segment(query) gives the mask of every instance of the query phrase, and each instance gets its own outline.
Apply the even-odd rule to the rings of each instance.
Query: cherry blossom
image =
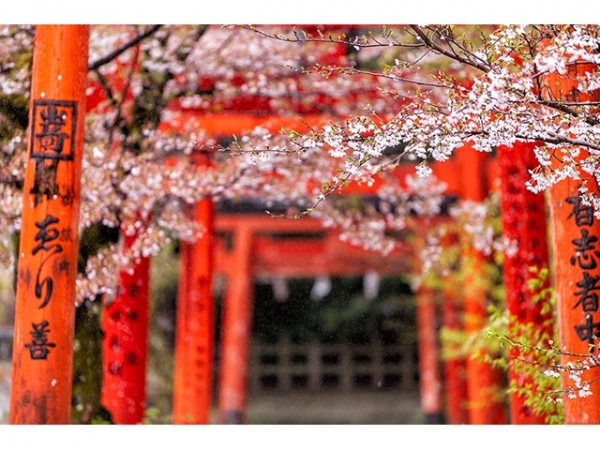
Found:
[[[80,228],[84,230],[96,224],[140,232],[131,257],[153,255],[172,239],[192,239],[202,231],[182,213],[207,196],[218,202],[250,196],[258,198],[272,214],[301,217],[310,213],[328,226],[343,226],[342,240],[387,254],[395,244],[385,231],[405,229],[415,214],[430,216],[439,213],[445,191],[431,173],[431,164],[451,159],[453,152],[471,140],[476,150],[487,152],[519,140],[541,142],[536,152],[540,166],[532,172],[528,188],[540,192],[564,178],[580,178],[579,166],[588,175],[581,194],[600,211],[600,200],[595,189],[600,143],[595,101],[556,99],[545,84],[549,74],[576,77],[578,92],[593,95],[600,82],[595,70],[576,76],[569,71],[575,62],[598,63],[599,27],[590,25],[568,26],[505,25],[494,27],[457,26],[355,27],[207,26],[195,25],[153,26],[92,26],[86,134]],[[18,232],[22,183],[26,152],[26,138],[23,123],[2,133],[3,161],[0,174],[1,204],[0,221],[7,235]],[[27,103],[34,27],[12,26],[2,28],[0,58],[3,94]],[[257,113],[281,118],[310,117],[310,123],[284,128],[269,119],[236,135],[221,136],[202,128],[202,114]],[[108,256],[114,249],[108,246],[88,261],[90,271],[80,275],[81,297],[112,286],[115,271],[124,259]],[[481,249],[498,248],[482,221],[479,205],[461,205],[474,214],[467,227]],[[348,194],[354,185],[373,194],[373,202],[351,209],[340,194]],[[405,163],[414,166],[415,177],[398,180],[393,171]],[[3,263],[12,264],[10,241],[5,235],[0,242]],[[18,118],[1,111],[3,120],[15,126]],[[198,121],[188,119],[200,113]]]

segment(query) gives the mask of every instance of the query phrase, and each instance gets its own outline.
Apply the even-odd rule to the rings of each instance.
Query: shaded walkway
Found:
[[[419,396],[418,392],[392,392],[388,391],[348,392],[333,392],[299,392],[262,394],[258,397],[250,396],[247,413],[247,423],[252,424],[424,424],[424,418],[420,409]]]

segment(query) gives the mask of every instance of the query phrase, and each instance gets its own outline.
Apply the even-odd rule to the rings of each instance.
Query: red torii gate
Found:
[[[236,255],[234,259],[234,264],[243,276],[237,278],[239,282],[233,291],[237,301],[246,293],[249,279],[248,273],[250,265],[249,252],[252,247],[252,234],[246,226],[238,231],[236,228],[236,245],[240,250]],[[234,387],[232,396],[233,400],[224,400],[220,401],[222,417],[221,421],[239,421],[243,415],[244,397],[239,395],[239,387],[243,386],[243,382],[239,383],[240,378],[231,381],[231,385]],[[248,333],[248,327],[241,326],[243,333],[237,337],[242,339],[234,340],[240,348],[243,344],[244,333]],[[247,318],[251,309],[247,301],[242,310],[247,314],[240,315]],[[43,421],[49,420],[51,422],[55,420],[61,421],[57,417],[43,419]],[[235,371],[225,370],[230,374],[235,374]],[[243,349],[238,355],[243,357]],[[15,334],[17,335],[18,327],[15,327]],[[236,317],[236,321],[241,317]],[[263,244],[267,246],[271,244]],[[226,322],[230,320],[226,318]],[[227,391],[223,388],[222,391]],[[247,339],[245,343],[247,346]]]
[[[245,402],[245,370],[242,365],[246,364],[251,305],[243,300],[251,295],[249,274],[247,274],[249,265],[248,252],[251,247],[251,234],[246,231],[239,231],[233,240],[246,250],[230,260],[231,266],[240,268],[244,275],[230,278],[234,284],[228,291],[226,303],[234,306],[225,306],[222,363],[220,372],[222,377],[219,389],[220,421],[234,423],[242,422]],[[174,422],[179,423],[205,423],[209,420],[208,411],[210,404],[210,385],[211,363],[207,349],[209,345],[196,345],[197,350],[202,348],[201,353],[187,352],[187,363],[176,354],[174,402]],[[198,128],[221,134],[240,134],[244,129],[249,130],[258,125],[273,127],[273,131],[277,130],[283,125],[289,127],[303,125],[299,119],[289,118],[233,114],[202,114],[197,111],[182,111],[179,118],[173,118],[174,126],[189,127],[190,123],[196,123]],[[198,277],[189,270],[193,266],[184,262],[189,261],[186,257],[183,261],[180,294],[180,306],[187,302],[185,295],[187,280],[193,280]],[[186,328],[185,322],[197,320],[189,313],[193,308],[189,305],[182,306],[178,316],[178,327]],[[212,310],[209,283],[203,283],[204,306],[195,306],[205,312]],[[189,363],[199,371],[197,378],[183,377],[177,373],[188,371]],[[459,174],[459,169],[450,162],[440,166],[445,168],[446,173]],[[415,172],[413,167],[398,170],[396,176],[400,179],[407,174]],[[451,184],[451,189],[460,183],[455,176],[441,179]],[[239,335],[228,338],[227,330],[236,329]],[[306,117],[305,120],[323,121],[323,116]],[[202,340],[210,343],[213,339],[208,332]],[[272,264],[272,270],[277,271],[276,266],[282,262],[279,258],[276,264]],[[299,270],[297,266],[293,266],[290,271],[297,274]],[[203,277],[208,278],[204,270],[197,264],[197,269],[204,273]],[[190,250],[184,250],[184,254],[191,252],[196,244],[191,244]],[[208,229],[214,226],[205,221],[204,226]],[[349,271],[347,267],[338,269],[343,273]],[[372,261],[364,267],[372,267]],[[203,323],[208,326],[206,319],[202,319]],[[359,188],[363,192],[369,189]],[[295,227],[299,222],[293,221]],[[197,245],[205,246],[201,242]]]
[[[227,239],[237,250],[229,255],[222,241],[216,241],[215,271],[225,273],[233,284],[227,291],[224,311],[219,393],[219,420],[228,423],[238,423],[243,421],[245,408],[247,359],[251,314],[251,284],[252,274],[276,273],[291,276],[306,276],[330,273],[348,274],[362,272],[378,267],[381,273],[391,272],[395,274],[407,271],[406,260],[406,247],[398,264],[393,263],[390,256],[383,258],[378,254],[351,247],[339,241],[335,231],[328,230],[326,239],[300,242],[275,241],[266,235],[267,231],[310,232],[322,229],[322,225],[315,219],[306,216],[301,220],[277,219],[264,215],[229,215],[217,214],[213,225],[216,235],[226,231],[232,235]],[[188,112],[181,115],[207,131],[240,134],[239,123],[251,126],[268,123],[276,131],[283,122],[292,123],[297,119],[271,118],[242,115],[208,115],[192,114]],[[448,184],[450,193],[461,196],[460,168],[452,161],[442,164],[434,164],[436,175]],[[414,167],[408,165],[396,170],[395,177],[403,182],[405,175],[414,174]],[[182,286],[195,277],[189,270],[190,266],[182,265],[181,280]],[[200,386],[176,385],[174,396],[180,390],[201,392]],[[188,410],[186,418],[181,421],[197,423],[199,412],[194,418]],[[362,187],[349,187],[350,191],[368,193],[370,188]],[[174,417],[182,417],[185,407],[180,403],[182,409],[175,411]],[[228,335],[229,330],[237,330],[233,336]],[[185,371],[185,364],[175,370]],[[201,415],[208,420],[208,411]],[[189,315],[186,319],[178,315],[183,320],[192,320]],[[182,119],[181,125],[190,123]],[[206,381],[207,373],[201,378]],[[288,254],[294,257],[281,257]],[[211,367],[204,366],[207,372]],[[322,119],[316,116],[313,120]]]
[[[221,236],[215,247],[215,274],[225,274],[235,287],[228,286],[225,300],[223,324],[218,406],[220,423],[244,423],[246,406],[248,359],[247,355],[250,338],[252,302],[252,279],[264,275],[278,275],[286,277],[314,277],[325,274],[334,275],[360,275],[372,270],[382,275],[393,276],[414,271],[414,247],[404,241],[390,254],[384,257],[379,253],[362,249],[340,241],[339,230],[325,228],[320,221],[309,216],[300,220],[275,218],[262,214],[221,213],[215,217],[215,231]],[[437,353],[436,335],[429,346],[419,348],[423,354]],[[414,172],[413,166],[407,166],[397,173],[409,174]],[[432,225],[447,219],[440,217],[432,220]],[[304,236],[302,239],[294,239],[293,234]],[[449,163],[454,170],[447,171],[456,173],[454,164]],[[431,389],[427,384],[422,389]],[[288,238],[276,236],[286,234]],[[429,314],[425,320],[432,320]]]
[[[485,353],[484,349],[478,348],[469,352],[466,359],[467,383],[469,422],[473,424],[500,424],[506,422],[503,401],[498,399],[497,395],[501,386],[501,371],[492,367],[489,363],[479,360]],[[468,334],[481,332],[486,322],[487,313],[486,308],[486,298],[488,294],[481,281],[484,277],[483,268],[487,258],[482,252],[471,246],[463,246],[462,264],[468,266],[463,271],[465,275],[463,299],[464,329]],[[481,203],[488,195],[490,188],[490,180],[485,175],[485,161],[489,155],[475,150],[469,144],[457,151],[457,157],[463,178],[462,198]],[[466,176],[471,171],[471,176]]]
[[[475,422],[487,422],[490,420],[496,421],[489,416],[490,412],[482,412],[482,415],[476,417]],[[472,306],[469,306],[476,315],[480,315],[480,306],[478,306],[474,303],[467,303]],[[242,266],[240,267],[246,267],[248,264],[248,260],[241,259],[237,262]],[[470,391],[477,393],[480,387],[482,387],[479,383],[475,383],[475,388]],[[248,240],[248,236],[244,235],[242,238],[242,245],[247,245]],[[470,371],[474,376],[479,371],[475,369],[471,369]],[[240,104],[248,105],[244,100]],[[237,288],[241,291],[240,292],[245,290],[241,288]],[[474,194],[475,197],[479,196],[479,194]],[[474,331],[478,328],[476,327],[472,330]],[[507,274],[511,273],[509,271]]]
[[[211,333],[209,317],[212,310],[210,295],[210,271],[211,259],[203,256],[211,246],[212,213],[210,203],[204,202],[203,224],[208,231],[207,237],[194,244],[182,243],[182,276],[178,309],[178,326],[175,361],[174,418],[175,423],[207,422],[210,398],[211,348]],[[119,335],[134,325],[129,319],[135,316],[141,333],[147,335],[147,321],[136,318],[147,318],[147,299],[141,298],[135,289],[121,289],[114,301],[105,308],[103,323],[105,328],[104,348],[105,358],[104,362],[105,388],[103,392],[103,402],[113,414],[117,423],[138,423],[143,417],[143,393],[135,406],[123,404],[126,390],[145,392],[138,376],[143,373],[145,358],[135,358],[135,365],[127,355],[137,354],[145,345],[147,337],[138,340]],[[198,128],[211,128],[223,135],[248,131],[260,124],[264,126],[266,116],[269,124],[284,122],[287,127],[299,128],[303,123],[300,119],[280,118],[273,119],[269,99],[248,95],[211,102],[210,106],[201,110],[186,109],[176,100],[171,103],[170,108],[180,112],[180,123],[173,119],[171,123],[176,129],[184,123],[189,127],[195,120]],[[293,106],[307,123],[323,120],[321,110],[334,105],[337,99],[320,94],[317,103],[296,102]],[[322,56],[321,64],[336,64],[346,53],[346,45],[336,44],[333,50]],[[146,277],[145,263],[126,270],[135,272],[130,278],[125,273],[121,279],[142,282]],[[199,81],[205,88],[210,89],[215,80],[208,77]],[[133,378],[128,381],[123,379],[122,370],[127,366]],[[313,33],[319,29],[340,29],[340,26],[316,26]],[[128,309],[128,314],[124,316],[110,310]],[[234,288],[243,291],[239,279],[235,278]],[[196,375],[192,377],[186,367],[196,367]],[[192,311],[202,311],[203,319],[195,316]],[[204,258],[204,264],[194,263],[199,258]],[[98,92],[92,89],[91,95],[98,97]],[[202,332],[197,330],[202,322]],[[232,115],[225,111],[237,111]],[[241,110],[249,113],[240,115]],[[237,81],[243,84],[243,77]],[[219,111],[215,115],[210,111]],[[277,125],[274,132],[282,125]],[[196,336],[199,331],[203,336]]]

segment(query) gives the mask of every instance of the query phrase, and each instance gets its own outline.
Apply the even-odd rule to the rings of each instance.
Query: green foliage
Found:
[[[509,394],[517,394],[523,398],[525,406],[531,408],[536,415],[543,416],[548,424],[562,424],[564,420],[562,401],[561,381],[556,368],[560,367],[561,352],[557,344],[558,336],[556,317],[548,313],[556,311],[554,289],[548,283],[549,271],[545,268],[530,267],[531,277],[528,281],[528,285],[533,294],[533,302],[541,306],[543,313],[548,317],[544,323],[538,324],[521,322],[503,310],[495,310],[491,316],[496,319],[490,321],[485,331],[486,337],[499,343],[506,351],[502,357],[497,359],[494,363],[512,371],[516,375],[511,379],[507,392]],[[547,329],[553,330],[550,334]]]
[[[524,399],[524,405],[532,409],[535,414],[544,417],[548,424],[560,424],[564,422],[561,385],[561,381],[557,370],[560,366],[561,352],[557,344],[558,340],[557,329],[552,325],[556,323],[556,318],[549,314],[546,323],[538,324],[521,322],[507,312],[503,303],[489,304],[486,327],[479,333],[466,334],[463,330],[454,330],[446,328],[441,329],[442,357],[446,359],[457,359],[469,357],[476,350],[482,348],[487,351],[478,353],[477,358],[499,369],[512,372],[515,376],[510,378],[506,394],[517,394]],[[548,270],[532,267],[530,271],[532,276],[528,283],[534,294],[533,301],[541,306],[544,315],[555,311],[555,302],[554,289],[548,286]],[[551,334],[546,331],[550,324]]]
[[[29,104],[29,100],[23,95],[12,94],[0,96],[0,139],[4,140],[4,139],[12,137],[15,127],[25,130],[28,124]]]
[[[110,420],[109,420],[102,416],[97,416],[93,418],[92,418],[90,422],[90,425],[111,425],[114,423]]]
[[[462,329],[441,328],[440,334],[443,359],[458,359],[475,357],[493,367],[512,374],[506,391],[508,395],[517,394],[523,398],[525,406],[531,408],[536,415],[544,416],[547,423],[563,423],[561,380],[559,374],[562,354],[556,344],[558,340],[554,290],[550,282],[550,271],[546,268],[530,267],[530,277],[527,281],[532,301],[540,307],[542,317],[548,318],[545,323],[524,323],[509,315],[505,306],[505,295],[502,270],[503,252],[495,251],[484,261],[470,257],[471,237],[465,233],[465,223],[463,217],[458,217],[456,223],[447,226],[446,233],[458,236],[454,243],[445,246],[438,264],[425,280],[429,286],[440,289],[447,283],[469,289],[457,295],[480,293],[486,297],[487,311],[486,322],[479,333],[467,333]],[[491,227],[494,236],[501,236],[498,196],[492,196],[488,201],[487,225]],[[480,274],[474,281],[471,276],[475,270]]]
[[[172,424],[172,419],[169,415],[165,415],[161,413],[160,409],[155,407],[150,407],[146,409],[143,424]]]
[[[86,424],[92,423],[96,420],[111,422],[110,413],[100,404],[100,398],[102,383],[102,331],[100,325],[100,298],[93,301],[86,301],[76,309],[76,324],[73,363],[73,389],[72,393],[73,403],[71,410],[71,423]]]
[[[179,270],[178,247],[176,242],[172,242],[152,258],[150,295],[151,299],[149,347],[148,362],[148,386],[147,399],[148,409],[170,413],[172,405],[173,379],[173,359],[175,343],[175,327],[176,305]]]

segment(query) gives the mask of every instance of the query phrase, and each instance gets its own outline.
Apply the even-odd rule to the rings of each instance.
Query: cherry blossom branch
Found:
[[[457,61],[473,67],[478,69],[486,73],[491,70],[491,66],[482,62],[479,60],[472,60],[468,58],[462,56],[453,51],[449,51],[444,48],[429,38],[422,30],[418,25],[410,25],[411,29],[413,29],[417,35],[425,44],[425,45],[438,53]]]
[[[252,25],[239,25],[240,28],[252,31],[266,38],[293,43],[301,43],[310,42],[340,44],[364,49],[371,48],[379,48],[383,46],[389,47],[416,48],[421,48],[425,46],[420,43],[402,43],[396,40],[390,40],[392,30],[388,30],[386,38],[389,40],[387,42],[380,41],[370,33],[370,39],[374,42],[371,44],[365,41],[361,42],[358,36],[352,41],[347,39],[345,35],[334,37],[330,32],[326,39],[321,31],[317,30],[320,37],[315,37],[303,30],[298,31],[294,28],[291,33],[295,34],[293,38],[280,33],[271,34],[263,31]],[[342,24],[339,28],[344,28]]]
[[[455,86],[451,86],[446,84],[426,82],[420,80],[396,76],[389,73],[375,72],[367,70],[359,69],[353,67],[331,66],[324,66],[316,65],[311,68],[302,68],[302,72],[306,74],[315,73],[324,74],[329,76],[333,73],[337,73],[341,75],[347,75],[351,76],[356,75],[365,75],[379,78],[383,78],[398,82],[403,82],[415,85],[436,88],[447,88],[445,89],[455,88]]]
[[[107,55],[93,62],[88,65],[88,70],[95,70],[108,63],[115,59],[130,48],[136,45],[148,37],[152,35],[158,31],[163,25],[153,25],[146,30],[129,41],[125,43]]]

